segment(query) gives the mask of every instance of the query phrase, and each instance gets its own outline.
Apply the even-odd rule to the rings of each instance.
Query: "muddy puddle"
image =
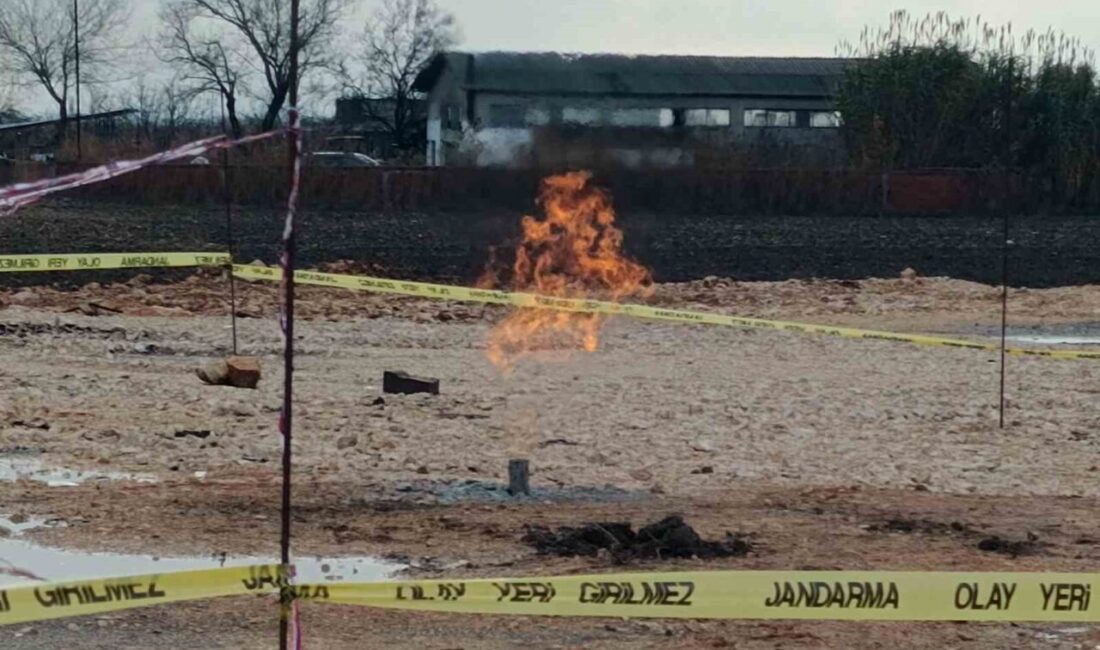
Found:
[[[1077,346],[1100,347],[1100,336],[1085,336],[1063,335],[1044,334],[1042,335],[1015,335],[1006,337],[1007,340],[1013,343],[1019,343],[1033,345],[1070,346]]]
[[[53,548],[39,545],[24,539],[0,539],[0,585],[19,584],[32,584],[37,581],[77,580],[101,577],[132,575],[238,566],[276,562],[275,557],[234,556],[221,554],[205,556],[179,557],[133,554],[93,553]],[[365,556],[328,558],[299,556],[291,558],[297,569],[296,582],[301,583],[382,581],[388,579],[406,567],[402,564]]]
[[[1089,347],[1100,347],[1100,322],[1086,321],[1073,323],[1055,323],[1035,325],[1009,325],[1006,330],[1006,341],[1012,346],[1044,346]],[[1000,339],[1000,326],[983,325],[965,329],[966,333],[996,339]]]
[[[28,480],[45,484],[51,487],[74,487],[88,482],[105,481],[130,481],[142,483],[154,483],[158,481],[153,475],[133,473],[76,470],[67,468],[47,466],[37,460],[22,458],[0,458],[0,482],[11,482],[21,480]]]
[[[0,514],[0,538],[19,536],[26,532],[39,528],[58,527],[65,527],[68,523],[58,518],[32,517]]]

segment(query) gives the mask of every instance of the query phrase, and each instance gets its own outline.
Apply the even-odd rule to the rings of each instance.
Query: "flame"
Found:
[[[553,297],[578,299],[593,298],[612,301],[649,293],[650,272],[622,254],[623,234],[614,224],[615,216],[608,194],[603,190],[590,184],[590,172],[577,171],[543,179],[538,201],[544,215],[542,219],[524,215],[522,221],[522,239],[517,247],[510,286],[513,291],[531,292]],[[600,315],[531,308],[520,308],[513,311],[491,330],[487,347],[488,359],[502,371],[509,372],[517,361],[539,349],[549,347],[596,351],[604,317]]]

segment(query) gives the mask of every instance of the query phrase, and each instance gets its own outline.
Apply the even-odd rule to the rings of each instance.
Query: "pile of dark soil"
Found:
[[[912,519],[898,516],[887,520],[881,523],[873,524],[867,527],[867,531],[877,532],[914,533],[934,535],[969,534],[976,532],[966,524],[956,521],[945,523],[924,519]]]
[[[982,539],[977,546],[978,550],[1006,555],[1014,558],[1020,556],[1033,555],[1039,552],[1044,545],[1038,541],[1038,537],[1029,532],[1026,540],[1014,540],[1004,539],[996,535]]]
[[[679,516],[669,516],[634,532],[630,523],[592,523],[577,527],[561,527],[554,532],[543,526],[530,526],[522,539],[543,554],[562,556],[585,556],[594,557],[606,552],[617,562],[651,558],[714,558],[743,556],[752,549],[748,542],[728,532],[724,541],[706,541]]]

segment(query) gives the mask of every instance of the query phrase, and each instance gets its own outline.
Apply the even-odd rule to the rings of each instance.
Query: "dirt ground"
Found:
[[[1100,556],[1100,446],[1096,362],[1009,359],[1007,427],[997,427],[998,357],[987,352],[618,319],[608,323],[596,354],[544,350],[504,377],[483,356],[487,331],[505,312],[495,308],[303,288],[299,305],[294,502],[294,550],[299,555],[373,555],[405,561],[412,576],[515,576],[623,570],[608,559],[542,557],[521,541],[526,525],[574,525],[595,521],[646,523],[677,512],[709,539],[736,532],[754,546],[749,556],[716,560],[647,560],[629,565],[630,570],[785,568],[1094,571]],[[175,285],[136,276],[130,283],[65,291],[44,287],[0,291],[0,459],[31,459],[49,466],[152,475],[158,482],[102,481],[66,488],[19,480],[0,491],[0,513],[58,517],[69,525],[27,533],[35,542],[65,548],[171,554],[276,554],[278,535],[280,338],[274,319],[274,286],[239,283],[239,351],[261,357],[266,375],[256,391],[202,385],[192,371],[232,348],[225,277],[205,272]],[[1100,648],[1096,626],[652,621],[430,615],[311,605],[304,610],[306,648],[1067,648]],[[650,302],[680,307],[907,331],[977,335],[1000,322],[998,289],[941,279],[743,283],[710,278],[689,284],[659,286]],[[233,599],[0,629],[5,648],[274,647],[276,605],[269,599]],[[1100,286],[1011,292],[1011,315],[1017,325],[1088,332],[1100,317]],[[381,396],[384,369],[440,378],[440,396]],[[537,498],[516,501],[500,495],[508,458],[530,457]],[[1016,554],[979,550],[979,541],[994,536],[1023,543]]]

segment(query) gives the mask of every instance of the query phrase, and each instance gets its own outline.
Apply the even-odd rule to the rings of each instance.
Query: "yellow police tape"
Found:
[[[636,304],[623,304],[592,300],[571,299],[456,286],[309,271],[295,271],[295,280],[300,284],[388,293],[429,298],[509,305],[528,308],[539,308],[626,316],[694,324],[707,324],[821,334],[848,338],[900,342],[926,346],[937,346],[999,352],[999,344],[921,335],[907,334],[834,326],[751,318],[721,314],[668,309]],[[1100,359],[1100,350],[1073,350],[1008,348],[1006,352],[1012,355],[1045,357],[1059,359]],[[234,274],[243,279],[279,281],[282,273],[280,268],[246,265],[234,265]]]
[[[636,304],[622,304],[603,301],[561,298],[522,293],[309,271],[296,271],[296,281],[302,284],[371,291],[430,298],[615,315],[698,324],[706,324],[820,334],[853,339],[877,340],[998,352],[1000,346],[995,343],[787,321],[769,320],[703,312],[668,309]],[[225,253],[170,252],[166,253],[135,253],[16,255],[0,256],[0,272],[72,271],[132,268],[222,266],[230,264],[230,256]],[[1100,359],[1100,350],[1079,350],[1007,348],[1007,354],[1062,359]],[[248,265],[233,265],[234,275],[246,279],[279,281],[281,269]]]
[[[255,565],[249,566],[63,582],[39,583],[23,586],[0,587],[0,625],[11,624],[115,611],[199,599],[277,591],[283,575],[279,565]]]
[[[496,579],[438,580],[362,583],[332,583],[288,586],[287,596],[304,601],[420,611],[504,615],[586,616],[625,618],[873,620],[916,621],[999,621],[1100,622],[1100,606],[1092,608],[1091,591],[1100,588],[1100,574],[1043,573],[836,571],[713,571],[705,572],[635,573]],[[40,584],[0,588],[0,625],[93,614],[216,597],[278,592],[287,582],[288,572],[274,564]]]
[[[230,264],[230,257],[227,253],[207,252],[159,252],[155,253],[57,254],[35,255],[14,255],[0,256],[0,272],[87,271],[130,268],[172,267],[224,266]]]
[[[905,620],[912,621],[1031,621],[1100,622],[1100,607],[1091,607],[1091,590],[1100,587],[1100,574],[831,571],[718,571],[673,573],[633,573],[577,576],[349,584],[339,583],[301,587],[311,601],[436,612],[525,615],[723,619]]]

